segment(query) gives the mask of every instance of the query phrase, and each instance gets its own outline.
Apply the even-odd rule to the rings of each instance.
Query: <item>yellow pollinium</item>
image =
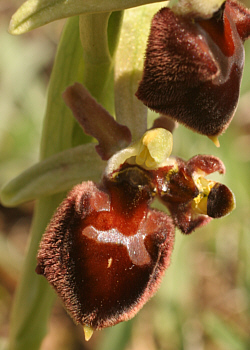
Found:
[[[199,214],[207,215],[207,196],[202,195],[204,194],[199,194],[193,201],[193,202],[192,206],[196,213]]]
[[[208,180],[203,177],[199,177],[195,182],[197,187],[198,187],[199,191],[200,192],[198,196],[193,199],[193,201],[192,206],[196,213],[200,214],[207,215],[207,202],[208,196],[215,183],[214,181]]]

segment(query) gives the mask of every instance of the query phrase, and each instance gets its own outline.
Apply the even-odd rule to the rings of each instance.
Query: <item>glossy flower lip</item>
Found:
[[[197,132],[214,138],[222,133],[228,126],[234,114],[238,102],[241,79],[244,61],[244,50],[243,43],[248,37],[250,33],[250,12],[236,1],[228,0],[211,19],[193,18],[188,15],[176,15],[170,8],[163,8],[154,17],[149,38],[142,80],[139,85],[136,95],[144,104],[155,111],[168,116]]]
[[[93,330],[108,327],[132,318],[156,291],[163,275],[170,262],[171,253],[173,248],[175,230],[171,217],[166,214],[150,208],[156,193],[155,186],[148,168],[156,166],[167,160],[172,150],[172,134],[164,129],[154,129],[146,132],[138,141],[111,157],[101,183],[97,185],[89,181],[75,187],[59,207],[47,228],[41,242],[37,258],[38,264],[36,269],[37,273],[45,276],[62,300],[67,310],[75,322],[83,325],[86,338],[90,337]],[[93,124],[87,119],[78,118],[81,124],[85,129],[92,130]],[[104,139],[98,125],[96,134],[99,141]],[[112,130],[120,129],[119,125],[112,125]],[[94,104],[94,110],[99,107],[91,100]],[[106,114],[105,118],[112,118]]]
[[[140,140],[134,156],[135,161],[131,164],[131,156],[122,163],[117,163],[118,168],[114,168],[113,156],[109,161],[112,165],[107,167],[100,184],[95,184],[90,181],[75,186],[57,210],[48,226],[40,244],[38,255],[36,272],[46,277],[64,303],[66,309],[76,323],[83,325],[87,340],[94,331],[131,319],[156,292],[166,269],[169,265],[174,243],[175,226],[186,234],[207,223],[213,218],[223,216],[233,209],[234,199],[229,189],[224,185],[205,179],[205,176],[216,171],[225,172],[224,164],[217,158],[212,156],[196,156],[186,162],[179,158],[164,156],[159,166],[152,169],[136,164],[136,156],[141,156],[141,146],[150,148],[155,136],[165,135],[167,140],[169,135],[161,130],[154,129],[147,132]],[[159,198],[169,211],[170,215],[156,210],[149,207],[155,197]]]
[[[94,330],[102,329],[132,318],[156,291],[163,275],[169,263],[174,241],[174,228],[171,218],[166,214],[149,208],[149,204],[153,199],[150,179],[144,170],[127,164],[123,166],[112,179],[104,177],[102,184],[98,186],[91,182],[86,182],[75,187],[57,210],[48,227],[41,242],[38,257],[37,273],[44,275],[61,298],[66,308],[75,322],[83,325],[89,338]]]

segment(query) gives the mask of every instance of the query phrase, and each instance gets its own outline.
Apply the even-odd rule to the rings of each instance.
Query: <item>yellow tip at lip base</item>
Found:
[[[219,148],[220,146],[219,139],[218,141],[218,136],[208,136],[208,137],[215,145],[215,146]]]
[[[84,324],[83,329],[85,337],[85,340],[88,341],[90,340],[94,332],[94,329],[89,326],[85,325]]]

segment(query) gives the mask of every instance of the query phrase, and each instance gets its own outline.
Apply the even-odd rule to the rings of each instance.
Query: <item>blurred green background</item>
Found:
[[[49,332],[42,345],[42,350],[71,350],[86,349],[109,350],[246,350],[250,348],[250,185],[250,41],[245,44],[246,52],[246,61],[238,110],[231,125],[224,135],[220,137],[220,148],[216,148],[211,141],[180,126],[174,133],[174,154],[187,159],[199,153],[213,154],[222,159],[227,169],[227,174],[219,179],[232,189],[236,197],[237,207],[230,216],[211,222],[207,227],[200,229],[188,236],[184,236],[176,231],[176,241],[171,264],[156,295],[133,320],[95,334],[89,343],[85,343],[81,327],[76,327],[61,306],[60,301],[56,302],[51,318]],[[0,186],[37,161],[39,153],[39,145],[46,100],[46,90],[63,21],[56,22],[19,37],[13,37],[7,33],[8,23],[11,16],[22,2],[17,0],[1,0],[0,5],[0,174]],[[0,208],[0,350],[5,348],[9,327],[10,312],[16,286],[18,282],[28,240],[29,229],[33,210],[33,203],[28,203],[17,208]],[[219,174],[211,177],[218,180]],[[250,8],[250,1],[245,2]]]

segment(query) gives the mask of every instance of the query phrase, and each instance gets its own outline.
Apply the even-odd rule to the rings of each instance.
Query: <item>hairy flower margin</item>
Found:
[[[225,185],[206,179],[207,175],[217,171],[222,174],[226,172],[223,163],[214,156],[198,155],[187,161],[170,156],[172,149],[172,136],[169,130],[169,120],[162,116],[155,120],[153,128],[131,143],[135,132],[127,127],[126,116],[121,124],[117,123],[109,113],[95,101],[82,85],[76,84],[65,91],[64,99],[85,132],[98,140],[97,153],[108,163],[99,184],[88,181],[74,187],[56,211],[43,236],[38,254],[37,273],[45,276],[61,298],[74,321],[83,325],[88,339],[94,330],[107,327],[132,318],[156,291],[166,268],[169,264],[174,242],[175,226],[186,234],[207,223],[213,218],[219,218],[231,212],[235,205],[234,195]],[[147,50],[143,76],[136,95],[149,107],[211,138],[216,143],[217,137],[229,124],[237,104],[244,59],[243,41],[250,35],[249,11],[234,0],[205,2],[198,0],[181,0],[171,9],[163,8],[153,19]],[[101,9],[96,1],[71,0],[65,4],[59,1],[51,2],[47,0],[28,0],[13,16],[9,32],[20,34],[56,19],[76,15],[107,11],[114,11],[144,4],[151,1],[122,1],[118,6],[116,1],[103,1]],[[170,214],[164,213],[150,207],[154,199],[161,200]],[[196,107],[190,103],[190,96],[196,96]],[[200,119],[200,109],[200,105],[207,110]],[[228,107],[228,92],[233,102]],[[227,104],[217,109],[225,99]]]
[[[170,157],[172,149],[172,133],[163,128],[154,128],[146,132],[139,141],[134,142],[112,156],[107,156],[113,148],[112,142],[116,145],[115,135],[122,134],[126,138],[129,130],[116,122],[89,94],[81,84],[77,83],[65,90],[64,98],[86,132],[92,133],[92,126],[99,143],[96,148],[101,157],[109,159],[100,184],[84,182],[74,188],[56,211],[41,241],[38,257],[37,273],[45,276],[60,297],[76,324],[82,324],[87,333],[109,327],[133,317],[157,290],[163,275],[170,262],[176,226],[186,234],[207,223],[213,218],[221,217],[231,212],[235,205],[234,195],[225,185],[206,179],[207,175],[217,171],[222,174],[226,172],[223,163],[215,156],[198,155],[186,162],[179,158]],[[99,110],[103,112],[103,125],[105,132],[96,128],[93,117]],[[150,207],[154,199],[160,200],[169,211],[170,215]],[[112,143],[104,142],[106,137],[110,139]],[[89,106],[93,108],[85,113]]]
[[[244,49],[243,44],[250,34],[250,11],[234,0],[228,0],[209,18],[203,18],[199,14],[181,13],[180,9],[163,8],[153,17],[146,55],[143,77],[136,94],[148,107],[158,112],[169,116],[197,132],[206,135],[216,142],[219,135],[225,131],[233,117],[238,103],[240,86],[244,63]]]

